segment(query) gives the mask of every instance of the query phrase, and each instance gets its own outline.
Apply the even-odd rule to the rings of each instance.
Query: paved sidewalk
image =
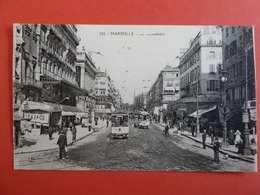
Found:
[[[22,142],[27,143],[27,144],[14,150],[14,154],[18,154],[25,153],[36,152],[48,150],[56,149],[58,148],[57,141],[59,136],[57,131],[52,136],[52,140],[49,140],[49,138],[48,134],[39,135],[35,135],[27,134],[22,138]],[[81,127],[80,125],[76,126],[77,129],[76,142],[95,132],[101,129],[106,126],[105,122],[107,121],[99,121],[97,129],[93,132],[93,128],[90,132],[87,127]],[[72,145],[72,135],[71,131],[68,130],[67,135],[68,146]]]
[[[239,156],[241,155],[237,154],[238,149],[234,146],[236,145],[228,145],[228,146],[224,148],[225,147],[220,148],[220,153],[225,154],[223,155],[228,155],[229,158],[237,159],[252,163],[255,163],[256,155],[250,155],[244,156],[246,155]],[[198,143],[201,143],[202,145],[202,134],[200,133],[198,133],[196,137],[193,137],[189,128],[188,127],[184,127],[184,131],[177,131],[177,129],[176,128],[172,129],[169,130],[170,134],[173,133],[183,136],[192,140]],[[211,139],[207,134],[206,141],[206,147],[209,148],[213,149],[213,145],[211,143]],[[165,124],[163,123],[154,123],[164,128],[165,126]],[[251,148],[256,148],[256,145],[251,145]],[[219,141],[222,142],[222,138],[219,138]]]

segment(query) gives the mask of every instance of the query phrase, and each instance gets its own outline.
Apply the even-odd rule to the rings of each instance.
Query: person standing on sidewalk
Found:
[[[77,130],[75,126],[75,124],[72,128],[71,132],[72,134],[72,143],[75,143],[76,142],[76,138]]]
[[[202,137],[203,149],[206,149],[206,138],[207,132],[205,128],[202,135]]]
[[[211,145],[213,145],[214,141],[214,130],[212,126],[213,125],[209,125],[209,130],[208,131],[209,135],[211,138]]]
[[[195,127],[194,120],[193,122],[192,120],[191,127],[191,131],[193,138],[195,135],[194,136]]]
[[[219,143],[218,137],[215,137],[214,143],[213,143],[214,157],[214,161],[217,163],[219,163],[219,149],[221,146],[220,141]]]
[[[240,159],[242,154],[243,154],[244,144],[242,139],[241,138],[237,144],[238,150],[238,154],[240,155]]]
[[[237,146],[241,139],[241,132],[238,130],[236,130],[235,135],[235,145]]]
[[[107,128],[109,125],[109,120],[107,118],[107,123],[106,121],[107,124]]]
[[[234,143],[235,137],[233,128],[231,126],[231,130],[230,128],[228,136],[228,141],[230,145],[234,145]]]
[[[60,133],[57,143],[59,146],[59,159],[60,159],[64,158],[62,157],[67,158],[65,147],[67,146],[67,138],[64,131],[62,130]]]
[[[53,127],[50,126],[48,129],[49,140],[53,139],[52,138],[53,132]]]

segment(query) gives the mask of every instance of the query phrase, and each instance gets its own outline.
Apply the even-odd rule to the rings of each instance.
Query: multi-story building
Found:
[[[57,102],[62,101],[64,98],[69,97],[61,103],[66,104],[73,106],[76,106],[76,97],[79,95],[84,95],[85,91],[79,87],[79,83],[76,82],[76,56],[77,58],[76,48],[79,44],[79,39],[76,33],[77,31],[75,25],[41,25],[40,36],[39,62],[40,64],[41,80],[43,83],[43,89],[41,99],[42,101]],[[53,83],[49,82],[52,79]]]
[[[115,87],[110,77],[105,70],[105,72],[100,71],[100,69],[99,69],[96,76],[95,83],[96,106],[96,116],[102,117],[106,117],[116,110],[116,109],[121,107],[120,106],[121,97],[119,92]]]
[[[142,93],[134,97],[134,101],[133,106],[135,111],[142,111],[147,109],[147,92],[142,92]]]
[[[198,110],[196,103],[199,102],[200,108],[205,107],[209,107],[217,104],[220,100],[220,85],[219,74],[218,70],[222,63],[222,37],[221,30],[215,26],[204,26],[194,39],[191,41],[190,46],[180,58],[179,66],[180,70],[180,99],[171,105],[175,111],[184,111],[188,113],[194,112],[197,108]]]
[[[238,129],[243,130],[244,126],[242,123],[242,114],[247,95],[247,100],[250,101],[255,100],[256,95],[255,92],[255,67],[254,56],[253,31],[252,27],[246,26],[222,26],[223,54],[223,68],[224,72],[223,76],[227,77],[227,82],[224,83],[224,89],[226,96],[222,98],[226,98],[226,119],[228,123],[228,126]],[[247,84],[248,87],[246,91],[246,80],[248,81]]]
[[[74,116],[83,111],[77,107],[77,96],[87,96],[89,93],[88,89],[80,88],[80,83],[76,83],[76,48],[79,44],[79,39],[77,35],[77,29],[75,25],[23,24],[16,24],[14,30],[15,36],[16,38],[14,42],[14,59],[13,63],[14,69],[13,75],[14,81],[14,104],[20,105],[19,112],[25,116],[22,117],[34,117],[36,122],[44,124],[48,126],[54,126],[61,125],[61,119],[68,123],[69,120],[73,120]],[[46,120],[39,120],[44,118]]]
[[[14,24],[14,35],[15,39],[14,43],[13,72],[13,77],[14,89],[13,100],[14,104],[20,105],[26,100],[38,101],[40,100],[42,85],[39,80],[40,74],[40,64],[38,63],[39,57],[39,39],[40,25],[28,24]]]
[[[77,54],[76,69],[76,82],[78,86],[82,89],[86,91],[86,94],[82,96],[77,96],[77,107],[79,107],[85,114],[86,112],[89,117],[90,121],[94,121],[95,101],[95,96],[94,92],[95,88],[95,80],[97,72],[96,67],[91,58],[83,47],[82,49],[78,50]]]
[[[153,112],[154,110],[158,110],[160,107],[160,111],[164,110],[167,110],[167,106],[171,103],[179,99],[180,81],[179,76],[180,78],[180,73],[178,68],[167,65],[159,74],[156,81],[155,82],[149,91],[147,95],[147,110],[150,112],[158,115],[158,111]],[[164,116],[161,116],[160,115],[160,119],[164,119]],[[163,115],[163,112],[161,112],[161,115]]]

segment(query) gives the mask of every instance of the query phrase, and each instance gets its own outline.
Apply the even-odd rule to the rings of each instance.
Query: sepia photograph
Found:
[[[13,145],[15,170],[68,170],[91,171],[174,171],[227,172],[257,172],[256,88],[254,38],[254,26],[216,26],[130,25],[38,24],[13,24]]]

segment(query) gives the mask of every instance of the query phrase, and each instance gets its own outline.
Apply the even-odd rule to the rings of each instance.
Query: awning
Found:
[[[83,113],[75,113],[76,117],[80,118],[85,116],[88,117],[88,113],[87,113],[81,112]]]
[[[61,105],[62,112],[63,111],[75,113],[74,115],[77,113],[83,113],[83,111],[78,108],[79,107],[66,105]]]
[[[68,111],[69,112],[65,111],[62,111],[62,116],[74,116],[76,115],[72,112]]]
[[[209,112],[215,110],[217,106],[212,106],[214,107],[211,107],[207,109],[199,109],[198,112],[198,117],[200,117],[204,114]],[[197,118],[197,111],[194,112],[189,115],[191,117]]]
[[[25,111],[40,110],[48,112],[61,112],[61,108],[59,104],[50,103],[44,102],[25,101],[22,105],[22,110]]]
[[[62,112],[62,116],[70,116],[81,115],[82,117],[82,114],[87,115],[81,111],[78,107],[66,105],[61,105]]]

